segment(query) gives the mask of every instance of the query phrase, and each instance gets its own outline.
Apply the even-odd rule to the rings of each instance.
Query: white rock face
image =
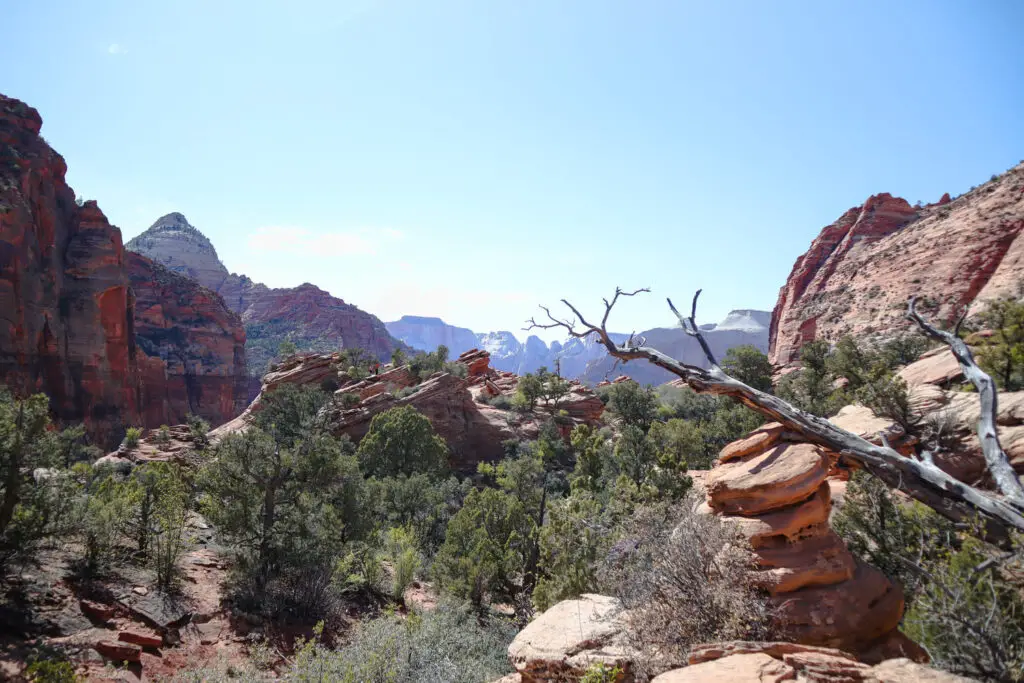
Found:
[[[179,273],[214,291],[218,292],[230,273],[219,259],[213,244],[180,213],[174,212],[161,217],[145,232],[129,241],[124,248],[143,255],[175,272]]]

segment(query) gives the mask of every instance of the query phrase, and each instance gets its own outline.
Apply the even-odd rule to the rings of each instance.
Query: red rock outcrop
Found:
[[[35,109],[19,101],[0,95],[0,320],[0,381],[18,393],[44,392],[50,396],[53,413],[59,422],[84,422],[91,436],[102,443],[119,439],[126,425],[139,422],[140,388],[132,315],[133,302],[125,267],[120,230],[111,226],[94,201],[77,206],[74,191],[65,183],[66,163],[39,135],[42,119]]]
[[[482,400],[484,396],[509,395],[516,391],[517,376],[488,367],[489,353],[474,349],[463,353],[456,361],[466,366],[466,377],[440,371],[422,382],[405,367],[385,366],[383,371],[360,380],[351,380],[338,365],[339,354],[306,354],[292,356],[265,376],[260,394],[241,416],[212,431],[209,436],[215,441],[247,427],[251,414],[260,409],[261,396],[283,384],[308,384],[323,385],[328,379],[337,385],[335,397],[350,394],[358,397],[358,403],[351,405],[336,399],[325,409],[334,434],[344,434],[357,441],[367,433],[374,416],[389,409],[406,405],[413,406],[430,420],[434,429],[449,445],[452,468],[462,471],[474,471],[478,462],[500,460],[505,455],[503,441],[536,438],[542,421],[549,417],[540,407],[532,414],[523,415],[495,407]],[[598,422],[604,407],[599,397],[578,382],[570,382],[570,391],[557,407],[568,414],[560,418],[566,433],[576,424]]]
[[[141,255],[127,252],[126,259],[131,286],[135,296],[135,337],[140,348],[151,359],[159,359],[163,367],[164,381],[142,381],[144,421],[147,426],[184,423],[189,413],[199,415],[213,425],[220,425],[244,411],[248,401],[248,379],[244,347],[245,333],[239,317],[227,308],[220,296],[190,279],[172,272]]]
[[[77,203],[73,190],[65,183],[66,163],[39,135],[42,121],[37,111],[20,101],[0,96],[0,312],[0,382],[20,394],[43,392],[50,396],[52,412],[59,423],[83,422],[93,442],[109,446],[119,441],[128,425],[152,426],[183,421],[188,412],[196,412],[212,422],[224,422],[244,407],[246,396],[237,379],[245,374],[244,358],[239,353],[245,334],[215,295],[167,272],[157,277],[155,267],[144,258],[124,253],[120,231],[109,223],[95,202]]]
[[[889,336],[903,330],[908,323],[903,319],[907,299],[913,294],[922,297],[922,310],[935,320],[951,321],[963,306],[1005,295],[1017,295],[1024,273],[1024,239],[1018,238],[1024,226],[1024,163],[952,201],[914,208],[905,201],[887,194],[872,196],[864,205],[850,209],[833,224],[825,227],[805,254],[798,258],[780,294],[772,315],[769,356],[774,364],[785,365],[797,360],[801,345],[818,338],[834,341],[844,334]]]
[[[773,423],[724,448],[720,461],[703,479],[708,501],[699,509],[706,514],[717,514],[749,541],[753,553],[751,579],[771,595],[773,627],[795,643],[836,648],[856,653],[868,651],[878,643],[892,637],[904,612],[903,592],[878,571],[855,558],[829,525],[830,491],[826,479],[831,464],[829,454],[817,446],[789,441],[790,435]]]

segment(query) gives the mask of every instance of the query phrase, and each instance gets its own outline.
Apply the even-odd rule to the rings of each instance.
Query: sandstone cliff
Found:
[[[125,258],[135,302],[134,326],[136,342],[147,357],[147,363],[157,359],[162,378],[144,379],[142,383],[143,424],[183,424],[190,413],[198,415],[215,425],[228,421],[246,409],[248,394],[248,379],[244,347],[245,333],[239,317],[228,309],[216,293],[183,276],[176,274],[140,255],[129,252]]]
[[[923,311],[933,320],[952,321],[963,306],[1005,295],[1018,295],[1024,276],[1024,241],[1018,238],[1024,226],[1024,163],[950,202],[947,194],[936,204],[917,207],[888,194],[873,195],[862,206],[851,208],[833,224],[825,227],[805,254],[798,258],[780,294],[772,316],[770,357],[775,364],[785,365],[797,359],[802,345],[817,338],[834,341],[846,333],[862,337],[893,335],[905,327],[904,315],[908,296],[920,295]]]
[[[94,201],[79,203],[65,181],[66,163],[39,135],[42,123],[38,112],[22,102],[0,95],[0,334],[0,382],[18,393],[44,392],[50,397],[53,413],[59,423],[83,422],[95,443],[110,446],[120,440],[127,425],[153,426],[182,421],[188,412],[197,412],[215,424],[232,418],[244,405],[246,395],[240,391],[239,378],[245,376],[245,364],[235,348],[244,343],[244,332],[215,295],[169,272],[158,275],[153,264],[141,257],[126,258],[119,229],[111,225]]]
[[[129,241],[126,247],[196,281],[221,295],[228,308],[240,316],[246,330],[246,357],[251,378],[249,398],[253,398],[260,385],[259,378],[265,373],[281,342],[289,339],[302,351],[327,352],[341,348],[363,348],[386,360],[399,345],[378,318],[308,283],[292,288],[270,288],[243,275],[230,273],[220,260],[212,243],[179,213],[172,213],[160,218],[146,231]]]
[[[77,206],[73,190],[65,183],[66,163],[39,134],[43,120],[35,109],[19,101],[0,95],[0,324],[0,382],[21,393],[41,391],[49,394],[54,415],[61,422],[84,422],[93,437],[104,442],[118,438],[125,425],[138,421],[140,388],[131,311],[133,304],[126,272],[120,230],[110,225],[94,201]]]

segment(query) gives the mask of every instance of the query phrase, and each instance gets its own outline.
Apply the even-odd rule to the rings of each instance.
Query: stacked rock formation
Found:
[[[903,591],[880,572],[854,557],[828,523],[831,499],[827,477],[830,467],[829,453],[814,445],[800,442],[779,424],[768,424],[721,450],[718,464],[705,478],[707,498],[702,511],[718,515],[747,538],[755,556],[756,569],[752,570],[752,579],[769,593],[776,629],[792,642],[836,648],[859,654],[879,648],[889,657],[894,651],[920,656],[919,651],[896,630],[904,610]]]

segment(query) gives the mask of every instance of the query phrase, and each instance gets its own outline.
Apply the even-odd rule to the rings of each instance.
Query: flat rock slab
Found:
[[[524,682],[576,680],[592,663],[602,663],[628,670],[636,654],[625,642],[625,613],[618,599],[599,595],[585,594],[578,599],[562,601],[539,615],[518,634],[508,648],[510,661],[521,675]]]
[[[708,502],[713,509],[722,513],[750,516],[779,509],[802,502],[812,496],[825,480],[829,470],[829,459],[823,450],[812,444],[784,444],[776,446],[763,453],[736,459],[715,467],[706,478]]]
[[[796,680],[796,672],[792,667],[764,653],[730,655],[723,658],[694,665],[664,673],[654,678],[652,683],[771,683]]]
[[[94,645],[94,649],[105,658],[117,662],[138,662],[141,658],[142,648],[136,645],[123,642],[111,641],[99,641]]]
[[[179,628],[189,621],[192,613],[188,605],[183,599],[166,595],[157,591],[153,591],[144,596],[133,594],[122,603],[132,614],[160,632]]]
[[[722,464],[741,457],[763,452],[776,443],[782,435],[785,429],[781,423],[769,423],[755,430],[743,438],[726,445],[719,453],[718,459]]]

